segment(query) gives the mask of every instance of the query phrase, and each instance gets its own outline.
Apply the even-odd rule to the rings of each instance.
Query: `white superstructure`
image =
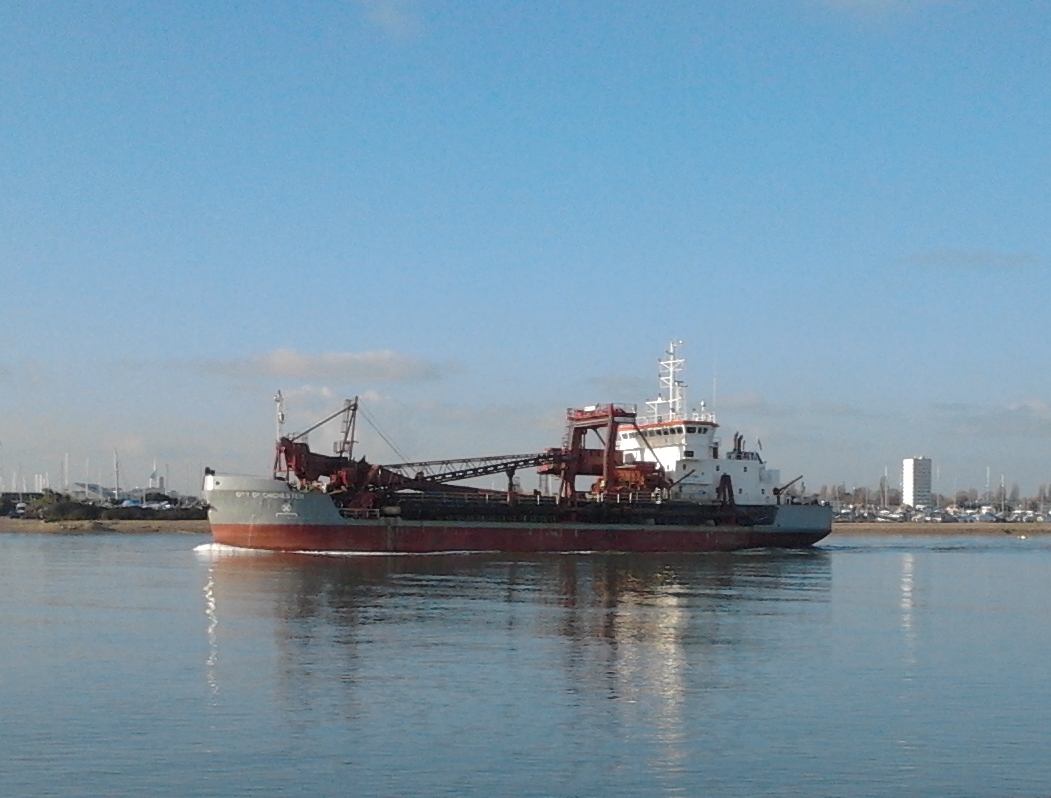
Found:
[[[742,505],[777,504],[778,496],[775,490],[780,485],[780,471],[766,467],[758,452],[745,450],[743,435],[735,434],[733,446],[727,451],[720,453],[720,441],[716,436],[718,425],[713,414],[706,411],[703,402],[699,411],[686,412],[686,384],[678,378],[685,360],[677,354],[681,341],[673,341],[660,364],[660,392],[657,399],[647,402],[650,412],[648,422],[639,425],[637,430],[620,428],[616,444],[625,464],[637,462],[655,462],[660,464],[673,484],[669,497],[708,503],[719,501]]]
[[[903,505],[915,508],[926,508],[932,505],[932,464],[930,458],[920,456],[903,459],[902,475],[903,494],[902,501]]]

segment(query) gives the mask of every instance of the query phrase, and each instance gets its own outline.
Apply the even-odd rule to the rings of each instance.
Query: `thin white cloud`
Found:
[[[375,25],[390,37],[400,39],[410,38],[420,35],[423,27],[422,22],[418,15],[410,10],[410,3],[405,0],[359,0],[359,4],[363,7],[366,19]]]
[[[23,385],[44,386],[53,382],[56,376],[53,365],[46,363],[32,360],[18,363],[8,369],[0,369],[0,377],[7,378],[16,378],[18,383]]]
[[[617,375],[602,375],[586,379],[585,383],[590,386],[595,386],[597,397],[601,397],[602,401],[626,401],[626,397],[649,396],[653,391],[652,380],[646,380],[640,377],[628,377]]]
[[[734,395],[724,395],[718,397],[716,410],[728,410],[752,412],[765,415],[775,413],[775,409],[763,396],[753,393],[743,393]]]
[[[788,404],[770,401],[765,397],[757,393],[742,393],[718,397],[717,416],[720,411],[739,413],[750,418],[800,418],[804,416],[815,416],[819,418],[839,417],[849,419],[863,419],[886,418],[887,414],[873,412],[844,402],[826,401],[818,401],[802,405]]]
[[[336,394],[332,389],[326,386],[315,386],[307,384],[296,388],[282,390],[282,394],[286,400],[306,399],[309,400],[319,399],[329,402],[334,401]]]
[[[243,378],[263,378],[326,381],[367,381],[385,383],[418,381],[438,379],[446,373],[457,370],[455,366],[448,365],[442,366],[414,357],[389,350],[366,352],[333,352],[314,354],[303,353],[291,348],[282,348],[247,358],[205,361],[201,368],[211,373]]]
[[[844,402],[826,401],[812,402],[808,407],[809,412],[818,417],[826,419],[837,418],[859,420],[887,420],[893,418],[895,414],[888,412],[879,412],[864,408]]]
[[[1051,404],[1038,400],[1028,400],[1011,405],[999,406],[946,405],[934,408],[936,414],[940,414],[948,423],[948,429],[952,434],[972,439],[1018,437],[1030,439],[1037,438],[1051,438]]]
[[[148,448],[146,439],[139,435],[121,434],[113,445],[118,455],[129,455],[138,456],[143,455],[147,452]]]

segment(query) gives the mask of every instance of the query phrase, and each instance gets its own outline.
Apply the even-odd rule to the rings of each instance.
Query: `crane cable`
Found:
[[[364,407],[359,404],[358,409],[366,421],[401,460],[406,461],[410,459],[402,452],[398,448],[381,430],[376,422],[371,417]]]

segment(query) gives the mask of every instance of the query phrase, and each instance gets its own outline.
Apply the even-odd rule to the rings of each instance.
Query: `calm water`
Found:
[[[0,536],[2,739],[0,796],[214,795],[497,796],[1046,796],[1051,794],[1051,538],[834,537],[815,552],[685,556],[426,557],[422,558],[279,556],[216,551],[197,536]]]

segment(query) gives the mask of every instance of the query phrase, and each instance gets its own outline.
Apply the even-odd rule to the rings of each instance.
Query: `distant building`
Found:
[[[903,489],[902,504],[913,507],[930,507],[932,503],[932,466],[930,458],[920,456],[903,459],[902,479]]]

